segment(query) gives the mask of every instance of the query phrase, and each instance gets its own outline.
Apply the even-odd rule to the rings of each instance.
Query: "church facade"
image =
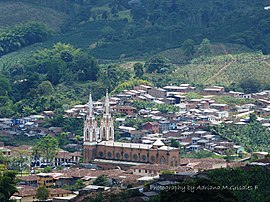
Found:
[[[167,146],[159,139],[158,139],[152,144],[127,143],[117,142],[114,141],[114,122],[113,118],[110,113],[109,97],[107,92],[106,94],[104,111],[102,118],[101,116],[99,127],[93,112],[93,103],[92,98],[90,93],[87,114],[84,121],[84,162],[87,163],[92,161],[96,159],[102,159],[109,160],[130,162],[145,163],[160,164],[164,164],[172,166],[176,166],[180,164],[180,158],[179,149]]]

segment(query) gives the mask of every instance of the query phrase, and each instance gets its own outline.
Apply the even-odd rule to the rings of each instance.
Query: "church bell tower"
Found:
[[[96,156],[96,147],[98,139],[98,131],[99,133],[97,122],[95,119],[93,112],[93,103],[91,94],[90,92],[88,105],[87,112],[84,122],[84,161],[87,162],[94,159]]]
[[[111,116],[110,112],[110,108],[108,92],[107,90],[106,94],[105,103],[105,107],[104,111],[103,116],[101,119],[100,126],[100,139],[103,141],[107,141],[114,140],[114,122],[112,117]]]

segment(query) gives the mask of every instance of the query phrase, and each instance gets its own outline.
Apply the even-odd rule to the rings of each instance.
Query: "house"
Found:
[[[229,91],[228,95],[232,96],[236,98],[243,98],[244,93],[242,92]]]
[[[57,152],[55,159],[55,163],[54,161],[55,166],[63,166],[75,164],[78,164],[80,160],[82,157],[81,153],[80,152],[76,152],[72,153],[67,151],[62,151],[64,150]]]
[[[163,132],[171,130],[170,129],[170,122],[166,120],[162,120],[164,121],[158,121],[159,127],[159,132],[163,133]]]
[[[196,145],[192,144],[188,146],[186,146],[186,150],[189,151],[198,151],[202,149],[202,146],[201,145],[197,145],[196,143]]]
[[[131,169],[130,169],[134,175],[147,176],[155,176],[159,175],[162,171],[166,170],[170,170],[171,166],[167,165],[153,164],[147,164],[145,165],[139,165],[131,167]]]
[[[133,88],[138,91],[141,90],[142,90],[148,93],[148,91],[153,87],[145,85],[144,85],[140,85]]]
[[[228,111],[229,110],[229,106],[226,104],[222,104],[212,103],[214,104],[210,104],[210,108],[215,109],[221,111]]]
[[[155,134],[155,133],[159,133],[159,123],[157,122],[146,122],[148,123],[144,123],[142,126],[142,129],[145,130],[151,131],[151,132]]]
[[[26,186],[22,186],[24,185],[17,187],[18,191],[19,192],[14,193],[12,197],[11,196],[11,200],[13,200],[17,202],[30,202],[35,201],[37,200],[36,196],[37,192],[37,188]],[[61,197],[73,195],[71,191],[62,189],[53,189],[49,188],[49,199],[51,199],[55,197]]]
[[[115,106],[112,108],[114,112],[121,113],[128,115],[134,114],[134,113],[136,109],[135,107],[129,106],[117,106],[119,105]]]
[[[204,93],[210,95],[220,94],[224,93],[224,87],[218,86],[211,86],[213,87],[208,87],[204,89]]]
[[[35,175],[30,175],[28,176],[20,176],[19,179],[20,180],[19,185],[24,185],[34,187],[38,187],[37,178],[37,176]]]
[[[167,91],[161,88],[153,88],[155,87],[152,88],[148,90],[148,94],[152,95],[153,97],[162,98],[166,98],[167,94]]]
[[[201,159],[188,159],[188,163],[189,162],[186,166],[191,168],[194,172],[200,172],[208,170],[216,169],[221,168],[227,168],[227,162],[223,159],[207,158],[203,158]]]
[[[170,85],[172,86],[168,86],[162,87],[169,92],[176,92],[185,93],[190,92],[195,90],[195,87],[193,87],[189,84],[181,84],[180,86],[176,86]]]

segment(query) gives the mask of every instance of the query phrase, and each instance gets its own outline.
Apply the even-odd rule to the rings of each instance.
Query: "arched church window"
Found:
[[[145,161],[147,160],[145,159],[147,159],[145,155],[142,155],[142,160]]]
[[[107,154],[109,158],[112,158],[112,154],[113,153],[109,152]]]
[[[102,157],[103,157],[103,152],[99,152],[99,156]]]
[[[124,155],[125,159],[128,159],[129,157],[129,156],[126,152]]]
[[[155,156],[151,156],[151,161],[154,162],[155,160]]]
[[[120,153],[116,153],[116,158],[119,159],[120,159]]]
[[[166,162],[166,160],[164,156],[162,156],[160,160],[160,164],[165,164]]]
[[[138,155],[137,154],[133,154],[133,159],[136,160],[138,159]]]

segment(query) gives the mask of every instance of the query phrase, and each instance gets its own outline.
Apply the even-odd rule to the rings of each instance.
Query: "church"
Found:
[[[92,98],[90,93],[86,116],[84,122],[84,162],[87,163],[97,159],[129,162],[140,163],[163,164],[174,166],[178,166],[180,163],[180,156],[179,149],[177,148],[166,146],[159,138],[152,144],[130,143],[114,142],[114,122],[113,118],[110,113],[110,108],[108,92],[107,91],[104,106],[104,111],[99,124],[95,118],[93,110],[93,103]]]

